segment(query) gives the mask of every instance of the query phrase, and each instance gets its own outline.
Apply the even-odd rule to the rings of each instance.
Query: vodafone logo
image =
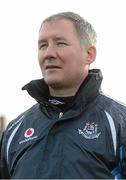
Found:
[[[34,129],[33,128],[29,128],[25,131],[24,135],[26,139],[27,138],[31,137],[34,133]]]
[[[24,136],[26,138],[20,141],[19,140],[19,144],[27,143],[28,142],[34,140],[38,138],[38,135],[34,135],[33,137],[34,131],[34,129],[33,128],[29,128],[25,131]]]

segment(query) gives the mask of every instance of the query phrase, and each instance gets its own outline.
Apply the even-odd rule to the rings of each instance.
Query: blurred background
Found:
[[[1,115],[0,118],[0,140],[2,135],[2,134],[5,128],[5,124],[6,120],[4,116]]]
[[[78,13],[91,23],[96,31],[98,36],[97,53],[97,57],[95,62],[90,68],[99,68],[102,70],[104,78],[103,80],[102,89],[104,93],[121,102],[126,103],[126,49],[125,51],[126,43],[126,0],[54,0],[6,0],[0,0],[0,127],[2,131],[9,122],[31,106],[36,102],[26,92],[21,90],[21,87],[33,79],[37,79],[42,78],[41,72],[38,64],[37,55],[37,49],[38,31],[41,23],[43,19],[52,14],[63,11],[73,11]]]

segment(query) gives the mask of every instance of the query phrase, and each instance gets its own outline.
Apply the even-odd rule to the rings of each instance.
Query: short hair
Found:
[[[92,25],[82,17],[78,14],[71,12],[60,12],[62,13],[58,13],[50,16],[45,19],[42,23],[40,28],[41,30],[42,25],[47,22],[55,21],[56,20],[65,19],[70,20],[73,24],[77,33],[78,36],[80,40],[80,43],[86,45],[94,45],[95,47],[97,40],[97,35]]]

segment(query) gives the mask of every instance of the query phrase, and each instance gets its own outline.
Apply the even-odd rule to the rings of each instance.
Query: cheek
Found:
[[[43,62],[42,58],[43,60],[42,55],[41,53],[40,53],[38,53],[38,61],[40,66],[42,66]]]

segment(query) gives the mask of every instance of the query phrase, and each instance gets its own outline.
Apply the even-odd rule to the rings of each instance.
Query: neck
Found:
[[[55,88],[55,89],[51,87],[49,87],[50,95],[53,96],[57,97],[61,97],[74,96],[76,93],[78,89],[72,88],[74,89],[61,88],[62,89],[57,88],[59,89]]]
[[[74,84],[73,87],[67,86],[69,87],[64,86],[66,87],[60,86],[61,87],[54,86],[56,87],[52,86],[54,87],[49,86],[49,91],[51,96],[60,97],[62,97],[75,96],[75,95],[80,87],[80,86],[86,77],[82,79],[81,78],[80,82],[78,82],[76,86]]]

